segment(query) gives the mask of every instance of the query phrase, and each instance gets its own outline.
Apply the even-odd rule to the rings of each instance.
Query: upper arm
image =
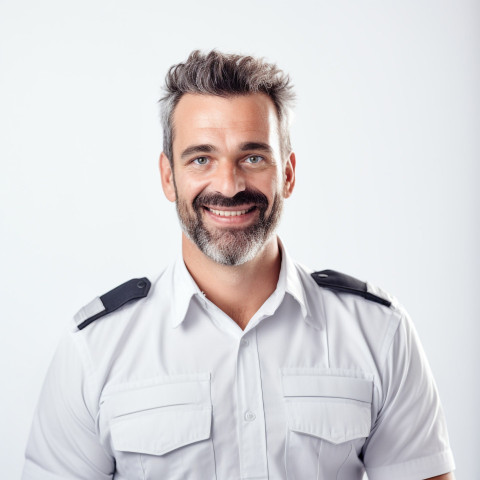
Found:
[[[454,470],[454,463],[449,444],[445,420],[436,387],[428,363],[415,331],[408,317],[404,314],[382,364],[380,376],[380,405],[370,434],[364,446],[364,462],[369,478],[373,480],[388,478],[393,480],[402,479],[433,478],[437,475]],[[440,476],[440,479],[453,478]]]
[[[71,338],[67,336],[61,343],[53,359],[48,371],[34,416],[25,456],[25,463],[22,480],[52,480],[60,478],[90,479],[106,480],[112,478],[114,467],[113,458],[103,449],[96,432],[94,415],[87,403],[87,397],[84,387],[87,377],[83,363]]]

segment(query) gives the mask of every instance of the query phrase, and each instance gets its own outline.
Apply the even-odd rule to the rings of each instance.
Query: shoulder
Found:
[[[325,330],[328,341],[329,357],[332,365],[343,366],[347,360],[364,370],[375,372],[378,365],[384,365],[396,338],[399,345],[404,347],[409,343],[405,341],[413,327],[407,312],[395,297],[374,284],[334,270],[308,271],[310,283],[308,289],[313,300],[309,303],[314,306],[309,310],[321,319],[321,324]]]
[[[151,281],[145,277],[140,278],[133,278],[119,285],[105,293],[96,297],[78,311],[74,317],[77,329],[82,330],[98,319],[117,310],[128,303],[135,302],[148,296],[151,286]]]
[[[393,309],[398,308],[398,302],[394,297],[380,288],[366,281],[360,280],[352,276],[333,270],[314,271],[310,275],[319,287],[360,297],[368,301],[376,303]]]
[[[152,301],[154,297],[158,296],[158,292],[165,291],[165,284],[159,288],[158,283],[166,282],[170,272],[170,266],[166,266],[159,274],[149,278],[145,277],[138,277],[127,280],[94,297],[94,298],[79,309],[73,318],[74,322],[73,330],[76,332],[80,331],[85,332],[97,329],[107,323],[110,328],[113,322],[118,324],[121,318],[130,317],[132,313],[147,307]]]
[[[313,271],[301,265],[297,265],[312,314],[322,319],[325,326],[329,331],[350,337],[350,335],[363,336],[374,339],[374,343],[383,342],[389,342],[406,315],[405,310],[394,296],[369,281],[361,280],[353,276],[333,270]]]
[[[151,338],[159,336],[159,330],[165,327],[166,321],[169,317],[169,304],[166,277],[167,268],[158,275],[147,277],[140,276],[123,282],[118,285],[104,291],[81,308],[69,323],[68,327],[68,334],[75,349],[87,371],[96,372],[95,376],[100,381],[109,372],[113,374],[113,368],[121,370],[128,362],[133,352],[141,351]]]

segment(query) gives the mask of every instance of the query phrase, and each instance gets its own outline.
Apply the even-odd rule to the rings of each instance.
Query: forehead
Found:
[[[233,142],[252,141],[275,142],[278,138],[278,119],[275,106],[270,97],[262,93],[239,95],[224,97],[202,94],[186,94],[181,97],[174,111],[173,117],[174,139],[174,149],[192,141],[202,141]]]

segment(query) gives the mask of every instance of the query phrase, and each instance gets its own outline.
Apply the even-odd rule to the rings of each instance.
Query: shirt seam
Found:
[[[367,472],[376,473],[383,470],[389,471],[395,469],[395,470],[404,469],[410,465],[419,464],[426,461],[440,457],[445,456],[444,463],[446,463],[450,459],[447,457],[452,455],[452,451],[450,447],[446,449],[438,452],[427,456],[420,457],[403,462],[381,466],[374,467],[370,467],[367,465],[365,465]],[[417,470],[419,474],[429,474],[428,472],[420,471]],[[427,467],[423,464],[418,466],[424,469]]]
[[[327,367],[330,368],[330,353],[329,336],[328,331],[329,327],[329,323],[328,323],[325,304],[323,292],[321,292],[321,300],[323,313],[325,324],[325,336],[326,340],[327,356]]]
[[[385,390],[383,387],[383,381],[381,380],[385,378],[385,371],[387,367],[388,356],[393,347],[394,342],[399,330],[401,323],[406,321],[402,313],[397,324],[392,332],[388,347],[386,345],[386,337],[390,334],[391,326],[387,331],[384,338],[382,347],[382,351],[383,357],[379,368],[381,375],[380,383],[382,387],[381,392],[382,397],[381,400],[381,404],[379,407],[378,412],[382,411],[385,405]]]

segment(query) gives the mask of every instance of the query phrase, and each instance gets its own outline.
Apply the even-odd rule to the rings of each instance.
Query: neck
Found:
[[[276,236],[272,237],[264,246],[254,259],[239,266],[228,266],[220,264],[212,260],[200,251],[197,246],[182,234],[182,252],[184,261],[187,268],[200,289],[204,292],[208,299],[228,315],[243,329],[245,328],[251,318],[274,291],[278,281],[281,263],[281,254]]]

